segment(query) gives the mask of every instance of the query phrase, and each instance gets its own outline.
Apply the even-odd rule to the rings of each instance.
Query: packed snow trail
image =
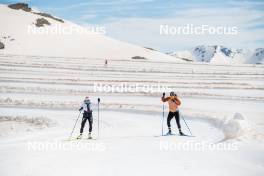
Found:
[[[147,61],[109,60],[108,67],[104,67],[104,59],[70,58],[61,58],[33,56],[22,56],[0,55],[0,154],[0,173],[5,176],[52,175],[81,175],[85,174],[98,175],[175,175],[175,173],[182,175],[261,175],[264,171],[263,147],[264,133],[263,119],[264,89],[264,67],[260,65],[220,65],[171,63],[164,61]],[[196,137],[167,136],[163,137],[155,137],[161,134],[162,110],[162,104],[160,100],[162,93],[131,92],[119,93],[107,93],[93,92],[94,82],[110,85],[117,85],[121,82],[126,82],[131,85],[137,83],[171,85],[173,90],[177,92],[182,101],[181,112]],[[97,137],[97,97],[102,98],[100,140],[85,140],[65,141],[69,136],[78,114],[78,109],[83,98],[88,95],[92,98],[94,112],[94,128],[93,137]],[[209,145],[231,146],[231,150],[208,150]],[[44,144],[57,145],[66,145],[64,149],[42,148]],[[29,149],[30,144],[39,144],[43,150]],[[173,132],[177,133],[175,120],[173,118],[172,125]],[[77,137],[80,126],[80,120],[73,136]],[[182,121],[183,132],[188,133],[187,129]],[[195,144],[203,148],[187,148]],[[164,127],[166,133],[167,128],[165,120]],[[87,135],[88,126],[85,130]],[[167,104],[165,109],[167,114]]]
[[[2,158],[5,158],[0,165],[1,170],[4,175],[30,175],[62,175],[82,174],[88,172],[93,175],[140,175],[151,174],[155,175],[164,174],[174,174],[176,168],[178,173],[187,174],[194,174],[198,172],[204,174],[213,174],[218,175],[234,173],[239,169],[252,166],[248,166],[253,158],[239,158],[239,161],[232,157],[237,155],[242,151],[222,151],[192,150],[176,149],[175,145],[191,143],[200,143],[206,141],[214,143],[218,142],[223,136],[222,132],[209,123],[199,120],[187,121],[193,131],[197,135],[194,138],[175,136],[162,137],[158,138],[154,136],[161,133],[160,128],[161,117],[157,114],[150,115],[146,114],[140,114],[111,111],[102,111],[102,131],[101,138],[95,141],[89,140],[63,141],[67,137],[74,120],[72,116],[76,115],[76,111],[62,111],[58,112],[49,110],[42,110],[46,115],[57,121],[59,126],[38,131],[34,131],[34,133],[12,134],[2,138],[0,151]],[[61,149],[62,148],[48,148],[45,150],[33,149],[29,149],[29,142],[37,144],[43,144],[47,143],[56,144],[61,144],[73,146],[78,146],[86,145],[81,150],[77,147]],[[253,174],[257,175],[263,170],[260,168],[253,171],[251,169],[245,170],[243,175]],[[15,109],[11,108],[5,108],[0,110],[6,115],[13,115]],[[17,109],[17,112],[25,114],[33,115],[30,109]],[[215,173],[215,169],[222,167],[229,168],[231,170],[222,170],[218,173]],[[170,150],[161,150],[161,145],[167,145],[171,145]],[[246,147],[242,147],[246,152],[253,153]],[[78,123],[78,127],[75,135],[77,135],[80,123]],[[208,160],[210,160],[210,166],[208,169]],[[19,167],[15,164],[12,162],[19,163]],[[186,132],[185,127],[183,127],[185,133]],[[238,162],[234,166],[234,162]],[[229,163],[233,163],[231,167]]]
[[[100,140],[117,139],[136,138],[153,138],[161,135],[161,115],[157,113],[148,114],[144,113],[139,114],[134,112],[101,111],[101,136]],[[78,113],[73,111],[66,110],[57,112],[52,110],[42,109],[37,109],[34,111],[42,111],[45,116],[50,118],[50,124],[56,124],[48,128],[42,129],[44,130],[51,130],[58,131],[56,128],[63,128],[63,130],[59,130],[59,135],[54,134],[53,138],[47,138],[50,139],[67,138],[67,136],[71,130]],[[223,139],[223,134],[220,129],[215,128],[210,122],[195,120],[190,123],[190,128],[194,127],[193,131],[196,131],[195,127],[199,127],[204,126],[203,129],[205,130],[199,130],[199,135],[195,136],[195,141],[210,140],[216,142]],[[38,113],[32,112],[32,109],[16,108],[1,108],[2,115],[9,116],[15,116],[15,114],[22,114],[27,117],[36,117]],[[95,111],[94,116],[94,133],[95,139],[97,136],[97,114]],[[77,136],[80,128],[81,117],[78,122],[73,136]],[[177,132],[176,123],[174,118],[171,123],[175,133]],[[187,135],[188,131],[184,124],[182,120],[182,127]],[[20,135],[15,133],[10,133],[10,135],[14,137],[18,137]],[[85,134],[88,135],[88,127],[86,126]],[[168,131],[165,122],[164,127],[165,131]],[[8,136],[5,136],[12,140],[14,139]],[[176,138],[179,136],[167,136]],[[38,130],[34,132],[38,133]],[[33,139],[36,140],[35,136]],[[42,130],[39,131],[42,133]],[[192,124],[195,123],[196,125]]]

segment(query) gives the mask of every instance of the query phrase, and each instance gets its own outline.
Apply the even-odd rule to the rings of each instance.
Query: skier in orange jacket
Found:
[[[169,108],[169,113],[167,119],[168,132],[167,135],[171,135],[172,134],[171,127],[171,123],[170,123],[172,118],[175,116],[176,121],[179,132],[180,135],[184,135],[181,130],[180,120],[179,111],[178,107],[181,105],[181,102],[177,96],[174,92],[170,92],[170,96],[165,98],[165,93],[163,93],[162,99],[161,97],[162,102],[168,102]]]

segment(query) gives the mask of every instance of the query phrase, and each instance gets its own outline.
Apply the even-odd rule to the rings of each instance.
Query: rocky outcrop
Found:
[[[0,49],[4,49],[5,47],[5,46],[1,41],[0,43]]]
[[[50,22],[44,18],[38,18],[36,21],[35,25],[38,27],[43,27],[45,25],[50,25]]]
[[[62,23],[64,23],[64,21],[63,20],[52,16],[52,15],[45,13],[32,12],[35,14],[45,17],[50,18],[54,20],[58,21]]]
[[[31,13],[45,17],[50,18],[54,20],[59,21],[59,22],[64,23],[64,21],[63,20],[52,16],[52,15],[45,13],[37,12],[33,12],[31,8],[30,8],[28,4],[24,3],[14,3],[16,4],[12,4],[8,5],[9,8],[17,10],[21,10],[19,9],[23,10],[27,12],[31,12]]]
[[[143,60],[147,60],[147,58],[139,56],[135,56],[131,58],[134,59],[138,59]]]
[[[17,10],[21,10],[19,9],[26,11],[27,12],[31,12],[32,9],[27,5],[29,4],[23,3],[15,3],[17,4],[12,4],[8,5],[9,8]]]
[[[149,47],[143,47],[149,50],[156,51],[158,51],[154,49]]]

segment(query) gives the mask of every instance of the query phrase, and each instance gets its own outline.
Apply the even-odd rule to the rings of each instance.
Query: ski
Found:
[[[184,134],[183,135],[179,135],[177,136],[188,137],[196,137],[192,135],[188,135]]]
[[[187,137],[196,137],[192,135],[188,135],[184,134],[183,135],[177,134],[166,134],[162,135],[158,135],[153,137],[165,137],[174,136]]]
[[[63,140],[66,141],[72,141],[85,140],[98,140],[95,138],[80,138],[80,139],[76,137],[77,138],[67,139]]]

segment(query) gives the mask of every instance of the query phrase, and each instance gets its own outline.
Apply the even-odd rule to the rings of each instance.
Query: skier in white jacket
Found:
[[[77,138],[77,139],[81,139],[82,137],[83,130],[85,126],[87,119],[89,123],[89,134],[88,138],[90,139],[93,137],[91,136],[92,130],[93,118],[92,114],[91,103],[89,97],[87,96],[83,102],[79,110],[79,111],[83,111],[83,116],[81,124],[80,133],[80,134]]]

